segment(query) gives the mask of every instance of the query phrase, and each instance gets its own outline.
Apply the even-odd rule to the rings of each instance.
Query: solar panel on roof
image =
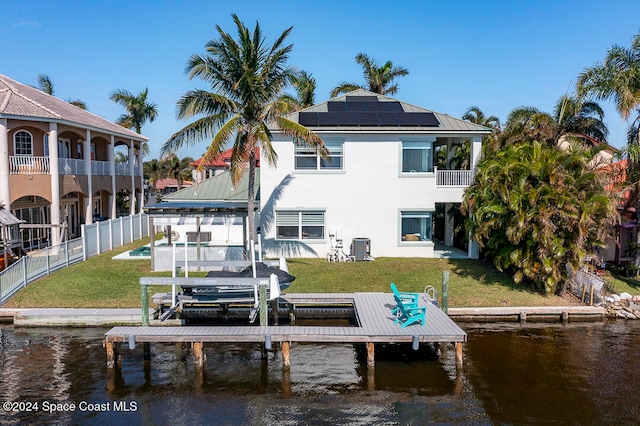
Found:
[[[339,115],[342,113],[336,112],[328,112],[324,113],[318,113],[318,126],[340,126]]]
[[[360,112],[358,113],[357,114],[360,127],[361,126],[379,126],[377,114],[374,112]]]
[[[328,110],[329,112],[333,112],[346,111],[347,107],[346,102],[335,101],[331,101],[327,103]]]
[[[398,114],[397,114],[393,112],[379,112],[377,113],[378,119],[378,124],[381,126],[397,126],[399,125]]]
[[[339,125],[342,126],[357,126],[359,125],[358,114],[359,113],[353,112],[343,112],[339,114]]]
[[[383,111],[392,112],[404,112],[404,110],[401,103],[399,102],[380,102],[379,105],[381,106]]]
[[[353,96],[346,96],[346,101],[349,102],[378,102],[378,97],[376,96],[357,96],[351,95]]]
[[[412,113],[398,114],[399,122],[399,126],[424,127],[436,127],[440,124],[434,114],[430,112],[416,112]]]
[[[310,126],[314,127],[318,126],[318,114],[320,113],[314,112],[300,112],[299,115],[298,120],[299,124],[303,125],[304,126]]]
[[[366,106],[368,111],[385,111],[384,106],[382,103],[375,103],[367,102],[369,103],[364,103]]]
[[[348,111],[361,112],[366,112],[370,110],[368,106],[372,104],[368,102],[349,102],[345,104]]]

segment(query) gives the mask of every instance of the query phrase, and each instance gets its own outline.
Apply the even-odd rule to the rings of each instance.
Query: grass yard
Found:
[[[449,271],[449,307],[527,306],[566,305],[566,300],[556,296],[543,296],[523,286],[515,284],[508,275],[499,272],[491,266],[475,260],[459,259],[387,258],[377,258],[372,262],[340,263],[328,263],[323,259],[294,259],[288,261],[290,272],[297,278],[287,292],[311,293],[316,292],[390,292],[389,283],[394,282],[400,291],[422,292],[427,285],[435,286],[440,296],[442,285],[442,271]]]
[[[112,256],[128,251],[149,243],[150,239],[146,238],[94,257],[64,269],[58,271],[33,283],[13,296],[3,307],[8,308],[24,307],[29,308],[139,308],[141,304],[141,294],[139,282],[141,276],[165,275],[169,274],[150,273],[150,260],[113,260]],[[149,293],[158,291],[158,289],[151,289]]]
[[[404,258],[378,258],[371,262],[343,263],[329,263],[322,259],[289,259],[290,272],[297,278],[287,292],[311,293],[322,292],[390,292],[389,284],[394,281],[401,291],[422,292],[427,285],[433,285],[441,295],[442,271],[450,271],[449,307],[521,306],[566,305],[568,300],[555,296],[543,296],[523,286],[514,284],[508,275],[498,272],[490,265],[474,260]],[[92,258],[32,283],[9,300],[3,307],[14,308],[136,308],[140,307],[140,293],[139,278],[143,276],[169,276],[169,273],[151,273],[149,260],[112,260],[112,256],[148,244],[149,239],[145,239]],[[635,279],[612,279],[612,285],[617,292],[626,291],[632,294],[640,293],[639,281]],[[169,287],[150,288],[150,294],[161,291],[169,291]]]

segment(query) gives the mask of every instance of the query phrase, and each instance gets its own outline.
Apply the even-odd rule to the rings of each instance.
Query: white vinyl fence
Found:
[[[0,272],[0,305],[4,304],[14,294],[34,281],[55,271],[64,268],[93,256],[142,238],[149,235],[148,216],[141,214],[130,216],[124,216],[114,220],[104,221],[82,226],[82,237],[65,242],[57,246],[48,247],[42,250],[32,251]]]

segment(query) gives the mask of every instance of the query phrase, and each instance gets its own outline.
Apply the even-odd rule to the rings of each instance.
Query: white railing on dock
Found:
[[[32,282],[55,271],[85,260],[90,257],[142,238],[149,235],[147,215],[139,214],[132,216],[124,216],[120,218],[82,226],[82,237],[40,250],[30,252],[0,272],[0,305],[4,304],[14,294]]]
[[[436,181],[436,187],[466,187],[472,184],[473,177],[473,172],[470,170],[439,170],[435,167]]]

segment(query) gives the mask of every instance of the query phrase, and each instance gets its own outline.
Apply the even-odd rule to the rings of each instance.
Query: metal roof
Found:
[[[70,124],[93,130],[104,132],[139,141],[147,141],[148,138],[136,133],[131,130],[75,106],[53,96],[47,94],[35,88],[18,82],[0,74],[0,118],[10,118],[30,120],[43,120]]]
[[[163,197],[163,201],[169,201],[173,202],[182,201],[197,202],[220,201],[235,201],[247,203],[248,181],[248,172],[243,175],[239,183],[234,186],[231,180],[231,175],[229,171],[225,171],[195,185],[188,187],[167,195]],[[255,189],[256,199],[259,199],[260,168],[256,168],[255,181]]]
[[[202,215],[204,216],[218,212],[225,211],[247,211],[247,202],[199,202],[177,201],[175,202],[163,202],[150,206],[144,206],[145,212],[152,216],[179,216],[187,213],[192,216]]]
[[[4,208],[0,208],[0,224],[3,225],[14,225],[18,224],[25,223],[25,221],[19,219]]]
[[[405,113],[430,113],[434,115],[440,125],[427,127],[421,126],[330,126],[305,126],[316,132],[323,131],[342,132],[353,133],[351,132],[412,133],[430,134],[463,133],[490,134],[492,129],[466,121],[410,104],[362,89],[354,91],[290,114],[286,117],[298,123],[300,122],[300,113],[325,113],[329,112],[329,102],[335,102],[346,101],[348,97],[358,97],[361,99],[368,97],[376,97],[378,102],[382,103],[387,102],[399,102],[402,108]],[[273,123],[269,126],[273,131],[277,131],[277,127]]]

